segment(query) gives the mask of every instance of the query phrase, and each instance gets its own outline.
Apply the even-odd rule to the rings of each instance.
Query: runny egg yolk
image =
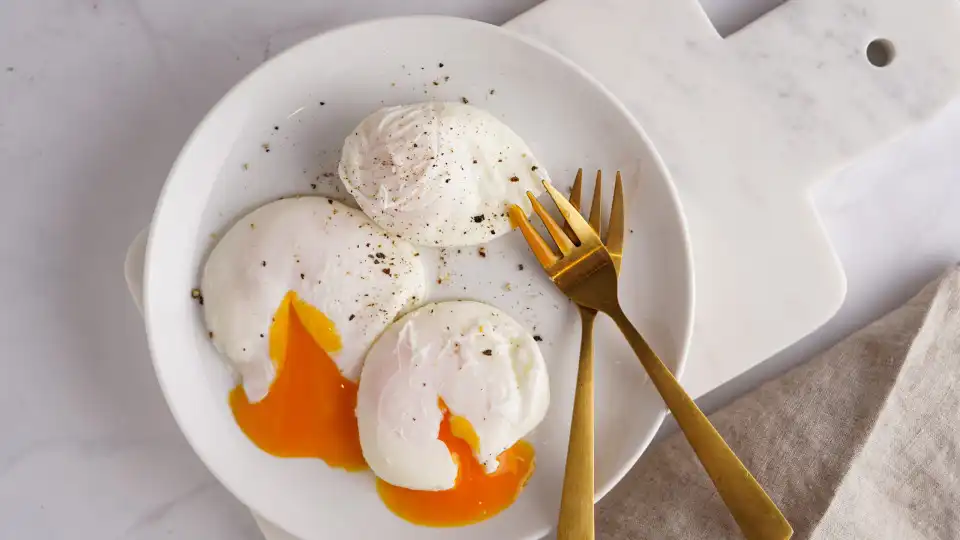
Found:
[[[323,459],[329,466],[352,470],[367,469],[361,449],[355,412],[358,384],[344,377],[330,355],[340,349],[340,340],[333,323],[321,312],[298,298],[295,292],[289,291],[276,312],[270,331],[270,355],[277,368],[277,374],[266,397],[255,403],[249,402],[240,384],[230,392],[229,401],[239,427],[261,450],[278,457],[311,457]]]
[[[420,525],[439,527],[461,526],[476,523],[494,516],[511,505],[517,498],[534,471],[534,451],[531,445],[523,441],[518,442],[498,456],[498,469],[489,475],[474,455],[472,446],[478,443],[477,437],[467,419],[453,415],[441,400],[440,405],[443,415],[439,430],[438,439],[445,443],[458,467],[458,473],[454,488],[443,491],[420,491],[394,486],[380,479],[377,480],[377,490],[384,503],[393,513],[410,522]]]

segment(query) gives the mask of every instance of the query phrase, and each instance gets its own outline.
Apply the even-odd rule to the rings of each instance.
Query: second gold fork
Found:
[[[577,381],[565,469],[558,526],[558,540],[577,539],[593,540],[595,534],[594,515],[594,434],[593,329],[598,310],[578,305],[582,326]],[[621,176],[618,170],[616,177],[614,200],[608,225],[606,229],[605,241],[615,269],[618,273],[622,256],[624,218]],[[601,171],[597,171],[588,223],[600,235],[602,227],[602,178]],[[577,173],[570,197],[571,204],[579,211],[582,188],[582,168]],[[573,232],[568,222],[564,227],[569,236]]]

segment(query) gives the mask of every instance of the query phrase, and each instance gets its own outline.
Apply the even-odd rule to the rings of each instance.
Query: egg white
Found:
[[[532,209],[524,194],[531,190],[536,196],[543,191],[542,180],[549,177],[524,141],[504,123],[486,111],[466,104],[443,102],[427,102],[380,109],[363,120],[345,140],[339,170],[342,181],[367,215],[391,234],[421,245],[444,247],[483,244],[511,230],[506,211],[508,204],[518,204],[529,214]]]
[[[458,468],[445,444],[437,439],[442,415],[437,401],[441,397],[453,415],[466,418],[480,440],[474,454],[489,473],[497,470],[497,456],[532,431],[544,417],[549,403],[549,387],[545,362],[533,337],[507,314],[489,305],[472,301],[452,301],[426,305],[405,316],[389,327],[371,348],[365,360],[358,392],[357,416],[363,455],[375,474],[390,484],[417,490],[444,490],[454,487]]]
[[[345,377],[355,381],[359,377],[364,354],[380,332],[400,313],[416,304],[425,295],[426,279],[416,248],[408,243],[391,237],[360,212],[333,200],[321,197],[298,197],[268,203],[240,219],[223,237],[212,251],[204,268],[201,283],[206,324],[214,343],[240,377],[249,400],[258,401],[266,395],[276,375],[275,365],[269,355],[269,331],[274,314],[288,291],[295,291],[299,297],[326,315],[334,324],[342,342],[342,350],[329,352]]]

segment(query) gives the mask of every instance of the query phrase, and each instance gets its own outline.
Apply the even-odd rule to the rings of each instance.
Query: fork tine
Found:
[[[516,205],[511,205],[508,211],[511,221],[520,229],[528,244],[540,263],[545,268],[549,268],[559,261],[559,257],[554,253],[552,249],[535,230],[528,220],[523,210]]]
[[[570,225],[581,244],[588,243],[600,243],[599,236],[590,225],[580,214],[567,200],[564,196],[557,191],[548,181],[544,180],[543,185],[557,206],[563,216]]]
[[[573,250],[575,246],[572,241],[561,228],[553,219],[542,205],[537,201],[532,192],[528,191],[527,195],[533,206],[534,210],[543,222],[548,232],[556,243],[563,255],[567,255]],[[569,203],[564,199],[565,204]]]
[[[577,173],[571,192],[569,199],[570,202],[579,212],[580,208],[580,204],[582,189],[582,168],[580,168]],[[567,236],[572,238],[576,237],[568,222],[565,219],[563,229]]]
[[[610,252],[616,254],[622,254],[624,236],[624,207],[622,181],[620,171],[617,171],[613,199],[605,244]]]
[[[600,235],[602,226],[602,212],[601,208],[602,198],[602,183],[601,172],[599,169],[597,172],[594,191],[589,218],[589,223],[599,236]]]

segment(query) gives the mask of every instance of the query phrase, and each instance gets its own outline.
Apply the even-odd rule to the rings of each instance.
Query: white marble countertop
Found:
[[[147,356],[142,322],[123,285],[122,262],[127,245],[148,220],[167,170],[189,132],[212,104],[243,75],[280,49],[302,37],[355,20],[408,13],[448,13],[502,24],[537,1],[483,0],[391,2],[231,1],[11,0],[0,5],[0,162],[6,195],[1,199],[0,274],[2,371],[0,385],[0,538],[58,539],[149,538],[260,539],[251,515],[212,478],[190,449],[167,411]],[[848,276],[848,298],[836,317],[811,336],[699,400],[708,408],[716,407],[826,347],[901,302],[949,264],[960,260],[960,156],[954,144],[960,137],[960,103],[955,103],[932,121],[901,140],[881,148],[817,188],[816,200]],[[775,4],[777,0],[702,0],[719,30],[729,32]]]

